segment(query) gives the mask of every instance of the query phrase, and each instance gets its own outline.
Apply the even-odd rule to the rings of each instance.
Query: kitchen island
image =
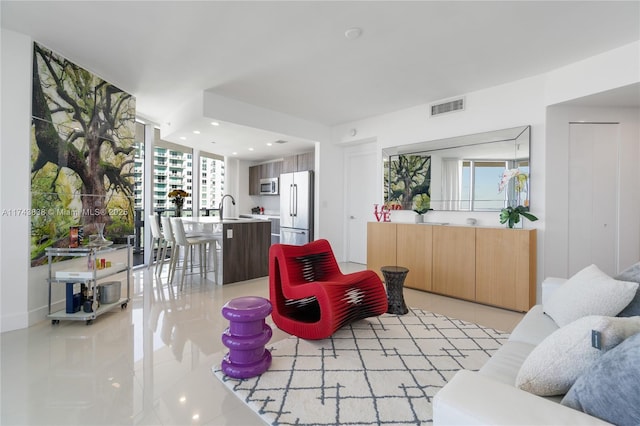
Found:
[[[216,271],[218,284],[226,284],[268,276],[268,255],[271,242],[271,223],[266,220],[242,218],[226,218],[221,221],[216,217],[183,218],[185,225],[201,224],[206,229],[219,229],[222,224],[222,248],[218,263],[220,271]]]

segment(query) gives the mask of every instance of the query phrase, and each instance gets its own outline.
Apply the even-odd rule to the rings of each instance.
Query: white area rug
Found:
[[[416,309],[411,309],[406,316],[386,315],[359,321],[341,329],[329,339],[318,341],[308,341],[293,337],[268,345],[273,357],[271,368],[261,376],[242,380],[227,377],[221,372],[219,363],[213,367],[214,374],[254,411],[270,424],[277,425],[416,425],[432,423],[432,397],[459,369],[478,370],[507,338],[508,334],[463,321]]]

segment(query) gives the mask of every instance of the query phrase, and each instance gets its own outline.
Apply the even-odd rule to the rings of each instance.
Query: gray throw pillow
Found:
[[[607,352],[597,361],[592,365],[586,373],[579,377],[562,400],[562,404],[614,424],[621,426],[631,425],[636,426],[640,424],[640,394],[637,387],[640,382],[640,332],[624,341],[613,349]]]
[[[636,282],[640,283],[640,261],[627,269],[614,278],[617,280],[630,282]],[[636,292],[635,296],[627,307],[621,312],[616,316],[623,317],[627,317],[636,316],[640,315],[640,287]]]

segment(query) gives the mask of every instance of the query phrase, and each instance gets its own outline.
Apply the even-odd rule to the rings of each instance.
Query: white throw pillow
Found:
[[[595,265],[590,265],[577,273],[557,289],[543,306],[545,313],[552,317],[560,328],[582,317],[589,315],[615,316],[619,313],[631,302],[638,288],[639,283],[615,280],[603,272]]]
[[[547,337],[531,352],[522,365],[516,378],[516,386],[521,389],[540,396],[564,395],[577,379],[581,375],[588,370],[592,363],[607,351],[612,349],[628,337],[640,332],[640,317],[625,317],[585,316],[557,330]],[[601,332],[601,349],[597,349],[592,346],[592,329]]]

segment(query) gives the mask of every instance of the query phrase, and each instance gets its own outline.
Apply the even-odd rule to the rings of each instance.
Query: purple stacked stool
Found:
[[[265,372],[271,364],[272,359],[270,351],[265,348],[265,344],[272,338],[272,329],[266,324],[265,319],[272,311],[272,306],[269,300],[261,297],[248,296],[232,299],[223,306],[222,311],[223,317],[229,320],[230,326],[222,333],[222,342],[229,350],[221,364],[221,369],[227,376],[242,379],[256,376]]]

